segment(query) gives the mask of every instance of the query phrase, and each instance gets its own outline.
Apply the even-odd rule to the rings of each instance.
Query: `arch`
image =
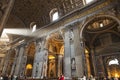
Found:
[[[50,51],[58,53],[59,52],[60,54],[60,47],[59,49],[60,46],[63,47],[61,46],[63,43],[63,39],[62,35],[58,32],[53,32],[55,33],[51,33],[46,37],[47,43],[48,46]],[[57,44],[61,44],[59,45]]]
[[[94,55],[95,59],[97,56],[96,55],[100,56],[99,55],[99,54],[102,55],[102,54],[99,53],[102,53],[103,52],[107,54],[111,54],[109,53],[112,52],[119,50],[117,49],[116,48],[114,45],[109,47],[107,45],[106,47],[106,43],[104,48],[103,49],[100,45],[99,51],[98,49],[99,45],[98,47],[97,46],[93,46],[93,42],[97,39],[96,38],[102,34],[106,33],[105,32],[114,34],[118,36],[118,33],[110,30],[112,28],[107,29],[107,31],[96,33],[98,34],[93,33],[95,34],[93,35],[89,33],[86,32],[86,26],[87,28],[90,23],[93,23],[94,20],[96,23],[95,19],[97,19],[98,17],[98,19],[102,18],[103,20],[104,17],[113,21],[115,21],[116,24],[117,22],[117,26],[120,26],[120,20],[116,17],[112,15],[100,14],[101,15],[92,16],[85,19],[83,20],[85,21],[81,22],[80,30],[80,34],[78,35],[80,35],[80,39],[86,38],[87,39],[89,38],[89,40],[91,41],[90,42],[86,40],[85,43],[86,47],[88,45],[90,50],[92,51],[92,50],[94,51],[90,53],[90,55],[94,54],[93,55],[95,54],[95,57]],[[98,72],[97,69],[97,65],[98,67],[97,62],[93,63],[92,63],[91,67],[93,70],[92,71],[94,72],[93,75],[97,75],[100,74],[96,72]],[[90,36],[88,37],[85,36],[84,37],[84,33],[89,34],[90,34]],[[112,47],[115,47],[115,50],[111,50]],[[101,74],[98,76],[103,76]],[[103,28],[99,29],[102,30],[103,30]],[[106,29],[105,27],[104,31]],[[97,47],[98,48],[94,48],[95,47]],[[94,61],[94,59],[91,60]],[[90,38],[89,37],[91,37],[92,38]],[[96,52],[94,52],[95,50]],[[98,53],[96,54],[94,53]],[[92,57],[91,55],[90,57]],[[92,35],[92,37],[91,36]]]
[[[62,39],[63,41],[63,39],[59,31],[55,31],[57,32],[50,33],[46,38],[48,47],[48,77],[53,78],[51,77],[56,77],[60,76],[61,73],[63,73],[63,69],[62,64],[63,66],[63,61],[64,51],[63,53],[64,49],[64,45]],[[59,69],[56,67],[61,67]],[[58,61],[58,63],[55,62]],[[59,75],[56,75],[57,74]]]
[[[114,20],[120,25],[120,20],[114,16],[110,15],[98,15],[96,16],[91,19],[90,18],[87,22],[83,22],[86,23],[82,25],[80,32],[80,39],[84,38],[83,37],[83,32],[87,24],[89,23],[97,17],[98,18],[102,17],[106,17],[110,18]]]
[[[30,42],[29,43],[26,47],[25,52],[26,57],[24,61],[25,63],[25,72],[24,72],[27,77],[31,77],[32,75],[33,68],[34,64],[34,59],[36,47],[35,48],[36,45],[34,41]]]

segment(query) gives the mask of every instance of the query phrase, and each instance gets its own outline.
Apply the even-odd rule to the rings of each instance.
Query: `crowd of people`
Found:
[[[120,77],[118,78],[117,77],[111,77],[111,78],[110,77],[101,77],[101,78],[96,78],[96,77],[94,77],[91,75],[90,77],[86,77],[86,76],[84,76],[80,78],[77,78],[77,80],[120,80]],[[2,75],[0,76],[0,80],[19,80],[18,77],[16,76],[15,75],[13,76],[13,75],[8,76],[8,75]],[[60,75],[60,77],[58,78],[58,80],[66,80],[66,77],[64,77],[64,75]],[[71,78],[70,80],[74,80],[74,79]],[[68,80],[68,79],[67,79]],[[75,80],[76,80],[76,79]]]
[[[77,80],[120,80],[120,77],[118,78],[117,77],[100,77],[100,78],[93,77],[92,75],[90,77],[87,78],[86,76],[83,76],[82,78],[79,78]],[[65,80],[65,77],[63,75],[60,76],[59,80]],[[68,79],[67,79],[68,80]],[[71,79],[70,80],[71,80]],[[73,80],[73,79],[72,79]],[[75,80],[76,80],[76,79]]]
[[[91,76],[87,78],[88,77],[84,76],[79,80],[120,80],[120,76],[119,78],[115,77],[98,77],[100,78],[94,77],[91,75]]]

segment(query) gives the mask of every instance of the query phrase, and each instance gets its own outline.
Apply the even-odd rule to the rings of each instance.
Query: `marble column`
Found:
[[[5,56],[4,60],[4,64],[2,72],[2,75],[5,75],[7,72],[8,64],[9,62],[11,49],[9,50],[8,50]]]
[[[16,61],[16,64],[15,71],[14,75],[19,76],[20,74],[20,70],[23,57],[24,53],[24,50],[25,46],[23,44],[19,46],[20,49],[18,53],[18,57]]]
[[[71,51],[70,44],[70,40],[69,36],[70,34],[69,30],[66,30],[64,34],[64,53],[65,51],[64,56],[64,66],[63,64],[64,68],[64,75],[66,78],[70,78],[71,76]]]
[[[84,50],[85,50],[84,46],[84,42],[83,39],[80,39],[79,34],[79,26],[77,25],[75,25],[73,30],[74,36],[74,44],[75,54],[76,68],[76,77],[80,78],[81,77],[84,75],[86,75],[86,71],[85,60],[85,55]]]

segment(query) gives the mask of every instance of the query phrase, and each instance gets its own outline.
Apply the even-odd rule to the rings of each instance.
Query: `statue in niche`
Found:
[[[72,58],[71,61],[71,66],[72,70],[75,70],[76,68],[75,58]]]

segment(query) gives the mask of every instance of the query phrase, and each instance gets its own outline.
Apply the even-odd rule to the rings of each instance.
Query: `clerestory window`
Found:
[[[59,12],[55,12],[52,17],[52,21],[54,21],[58,19],[59,18],[58,13]]]
[[[36,24],[34,24],[32,28],[32,32],[36,31]]]
[[[51,21],[54,21],[58,19],[59,18],[59,14],[57,8],[53,8],[55,9],[52,9],[50,13],[50,17]]]
[[[36,22],[31,22],[30,27],[30,29],[33,31],[31,32],[35,32],[37,28],[37,26]]]
[[[84,5],[88,4],[94,1],[95,0],[83,0]]]

